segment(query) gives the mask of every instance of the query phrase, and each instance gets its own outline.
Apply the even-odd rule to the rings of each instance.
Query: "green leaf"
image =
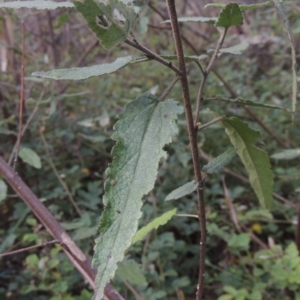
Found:
[[[172,193],[168,194],[165,200],[167,201],[171,200],[175,200],[183,197],[192,193],[197,189],[198,183],[194,180],[192,181],[187,183],[171,192]]]
[[[146,278],[142,272],[141,267],[133,260],[126,260],[119,264],[118,270],[115,274],[119,277],[124,281],[127,281],[132,284],[140,286],[146,286],[147,284]]]
[[[32,73],[32,76],[43,78],[58,80],[81,80],[97,76],[113,73],[129,64],[133,60],[132,56],[128,56],[117,58],[114,62],[91,66],[89,67],[76,68],[62,69],[58,69],[46,72],[39,71]]]
[[[143,239],[151,230],[156,229],[160,226],[166,224],[176,213],[176,208],[172,210],[171,210],[156,218],[148,224],[140,229],[133,238],[132,243],[133,244]]]
[[[265,2],[257,4],[239,5],[241,12],[248,10],[260,8],[268,6],[270,6],[272,2],[270,1],[266,1],[268,2]],[[227,5],[226,4],[218,3],[208,3],[210,4],[206,4],[204,8],[210,7],[210,6],[214,7],[223,8]]]
[[[239,55],[243,53],[241,52],[245,50],[248,48],[249,44],[247,42],[243,42],[239,44],[231,47],[225,48],[221,48],[219,51],[219,53],[223,53],[235,55]],[[211,49],[207,51],[209,52],[213,52],[215,50]]]
[[[140,1],[116,0],[104,1],[86,0],[80,1],[76,0],[74,3],[76,8],[83,16],[86,20],[90,28],[95,34],[100,41],[103,47],[107,49],[110,49],[122,42],[126,39],[129,33],[133,28],[139,16],[139,14],[143,5],[140,5]]]
[[[270,104],[261,103],[250,100],[247,100],[242,98],[230,99],[222,96],[218,96],[214,98],[208,98],[203,100],[210,101],[223,101],[232,103],[236,104],[252,106],[257,107],[270,108],[274,109],[278,109],[287,111],[287,109],[283,108],[282,107]]]
[[[185,61],[188,62],[199,62],[207,58],[209,56],[205,54],[203,54],[199,56],[194,55],[186,56],[185,57]],[[151,59],[151,58],[144,56],[140,56],[142,57],[137,57],[133,59],[131,63],[138,63],[148,61],[152,60]],[[161,57],[167,60],[176,60],[178,59],[176,55],[161,55]]]
[[[204,171],[209,174],[218,172],[223,169],[226,165],[230,163],[233,158],[236,154],[236,152],[237,152],[235,148],[231,148],[226,151],[210,161],[207,165],[203,166],[203,171]]]
[[[272,174],[270,170],[270,164],[269,159],[265,151],[262,150],[253,145],[260,136],[259,132],[249,128],[248,124],[243,122],[237,118],[233,117],[234,118],[224,118],[221,122],[231,142],[235,148],[244,165],[249,176],[250,183],[256,194],[261,204],[264,208],[270,208],[273,201],[272,195],[273,185],[273,181]]]
[[[271,155],[271,158],[279,160],[290,160],[295,158],[299,156],[300,156],[300,148],[295,148],[297,149],[290,149],[284,150],[278,153]]]
[[[287,32],[288,40],[290,44],[291,49],[292,67],[292,100],[291,111],[294,112],[296,111],[297,91],[297,66],[296,53],[294,44],[293,37],[289,23],[289,21],[281,5],[278,0],[272,0],[275,6],[279,12],[285,24],[285,25]]]
[[[186,17],[178,18],[178,22],[195,22],[206,23],[210,23],[215,24],[215,23],[217,20],[217,18],[213,17],[205,17],[199,16],[197,17]],[[166,20],[162,22],[160,23],[169,23],[172,21],[168,20]]]
[[[219,15],[218,19],[215,24],[216,27],[223,27],[227,30],[230,27],[236,25],[242,25],[243,23],[243,16],[237,3],[228,3],[222,10]]]
[[[47,10],[53,10],[59,8],[72,8],[75,6],[70,2],[66,2],[68,1],[63,2],[59,2],[43,0],[34,0],[30,1],[17,1],[1,2],[0,4],[0,8],[8,8],[15,9],[26,8],[30,9]]]
[[[7,193],[7,186],[5,182],[1,179],[0,180],[0,202],[6,199]]]
[[[112,163],[106,171],[107,177],[103,201],[105,209],[101,217],[100,229],[101,235],[96,241],[95,251],[92,263],[93,267],[97,269],[96,283],[97,287],[95,296],[96,300],[102,299],[104,287],[114,275],[117,268],[117,263],[123,260],[124,252],[130,246],[138,228],[138,221],[141,216],[142,197],[153,189],[157,172],[158,164],[161,158],[165,158],[167,154],[162,148],[172,141],[172,137],[177,134],[178,130],[176,123],[177,115],[184,111],[174,100],[168,100],[161,102],[154,96],[150,94],[144,94],[126,106],[125,112],[121,116],[120,120],[114,125],[115,132],[112,137],[117,142],[111,153],[115,157]]]
[[[25,148],[25,147],[21,149],[19,153],[19,157],[26,163],[38,169],[42,168],[41,167],[41,162],[40,158],[36,152],[29,148]]]

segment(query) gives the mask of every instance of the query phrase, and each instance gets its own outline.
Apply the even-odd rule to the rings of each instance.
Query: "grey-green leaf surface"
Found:
[[[265,2],[257,4],[239,5],[239,7],[241,11],[242,12],[253,9],[261,8],[264,7],[269,6],[273,3],[270,1],[266,1],[268,2]],[[212,6],[214,7],[223,8],[227,5],[226,4],[220,3],[210,3],[205,5],[205,8]]]
[[[105,184],[105,194],[103,200],[105,209],[101,217],[100,228],[100,237],[96,240],[95,251],[92,263],[93,267],[97,269],[97,273],[95,281],[97,286],[94,299],[98,300],[102,299],[104,288],[116,272],[118,262],[122,261],[124,257],[124,252],[130,246],[138,228],[138,221],[141,216],[142,197],[153,189],[159,162],[161,158],[166,158],[167,154],[162,148],[172,141],[172,137],[178,133],[178,128],[176,123],[177,115],[183,113],[183,108],[179,106],[177,102],[169,99],[161,102],[154,96],[150,94],[144,94],[126,106],[125,112],[121,115],[120,120],[114,125],[115,132],[112,137],[117,142],[111,153],[115,159],[106,171],[107,177]]]
[[[296,53],[294,44],[293,37],[289,23],[289,21],[282,7],[281,3],[277,0],[272,0],[275,6],[279,12],[284,22],[287,32],[288,40],[290,44],[291,49],[292,69],[292,100],[291,111],[294,112],[296,111],[297,89],[297,68]]]
[[[121,0],[112,0],[108,1],[102,0],[97,1],[93,0],[85,0],[81,1],[75,0],[74,4],[76,8],[83,16],[86,20],[90,28],[95,34],[104,48],[110,49],[122,42],[126,39],[129,33],[133,28],[138,18],[143,5],[139,5],[137,1]]]
[[[275,154],[271,155],[271,158],[279,160],[290,160],[295,158],[299,156],[300,156],[300,149],[298,148],[294,149],[287,149]]]
[[[194,192],[197,188],[198,184],[195,180],[192,181],[187,183],[174,190],[166,196],[166,201],[179,199]]]
[[[243,53],[242,52],[248,48],[249,44],[247,42],[243,42],[237,45],[226,48],[221,48],[219,51],[219,53],[223,53],[235,55],[239,55]],[[212,49],[210,50],[207,51],[209,52],[213,52],[214,50]]]
[[[237,3],[229,3],[222,9],[217,20],[215,24],[216,27],[222,27],[226,29],[226,30],[230,27],[236,25],[242,25],[243,23],[243,16]]]
[[[117,58],[114,62],[110,63],[101,64],[88,67],[76,68],[62,69],[58,69],[46,72],[39,71],[32,73],[32,76],[43,78],[58,80],[80,80],[87,79],[92,77],[104,75],[113,73],[129,64],[133,60],[132,56],[128,56],[122,57]]]
[[[147,286],[147,281],[143,273],[142,272],[141,266],[140,266],[133,260],[126,260],[121,263],[120,264],[116,274],[119,277],[124,281],[128,281],[131,284],[141,286]]]
[[[178,18],[178,21],[181,22],[193,22],[204,23],[208,23],[215,24],[215,23],[217,20],[217,18],[213,17],[207,17],[198,16],[194,17],[184,17]],[[169,23],[172,21],[168,20],[166,20],[162,22],[160,23]]]
[[[156,229],[160,226],[161,226],[167,223],[176,213],[176,208],[174,209],[169,211],[156,218],[145,226],[143,227],[137,232],[132,241],[132,245],[133,244],[143,239],[151,230]]]
[[[41,167],[41,160],[37,153],[33,150],[25,147],[21,149],[19,153],[19,157],[26,163],[38,169],[42,168]]]
[[[214,98],[208,98],[203,100],[210,101],[223,101],[236,104],[252,106],[257,107],[269,108],[274,109],[278,109],[287,111],[287,109],[271,104],[261,103],[250,100],[240,98],[232,99],[221,96],[218,96]]]
[[[7,186],[5,182],[1,179],[0,180],[0,202],[6,199],[7,193]]]
[[[231,142],[236,149],[239,156],[242,161],[249,176],[249,181],[259,200],[261,205],[265,208],[270,208],[273,201],[272,193],[273,189],[273,179],[270,167],[270,162],[268,156],[265,151],[262,150],[253,145],[260,136],[260,133],[250,128],[247,123],[243,122],[237,118],[233,117],[231,118],[223,118],[221,122]]]
[[[215,173],[221,171],[223,168],[224,167],[229,164],[236,154],[236,150],[235,148],[231,148],[229,149],[223,153],[211,160],[207,165],[203,166],[203,171],[204,171],[209,174],[211,173]]]
[[[72,8],[74,7],[73,3],[67,1],[61,2],[57,2],[48,0],[33,0],[31,1],[17,1],[1,2],[0,4],[0,8],[8,8],[15,9],[26,8],[30,9],[47,10],[53,10],[59,8]]]

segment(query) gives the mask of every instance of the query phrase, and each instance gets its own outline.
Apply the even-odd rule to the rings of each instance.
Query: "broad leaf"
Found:
[[[292,68],[292,104],[291,111],[294,112],[296,111],[297,89],[297,66],[296,53],[294,44],[293,37],[289,23],[289,21],[282,7],[281,2],[280,4],[278,0],[272,0],[275,6],[279,12],[283,20],[286,27],[288,39],[291,48]]]
[[[132,244],[133,244],[143,239],[151,230],[156,229],[160,226],[166,224],[176,213],[176,209],[173,209],[156,218],[148,224],[140,229],[136,234],[133,239]]]
[[[221,48],[219,51],[219,53],[225,53],[234,55],[238,55],[242,54],[242,52],[248,48],[249,44],[247,42],[243,42],[239,44],[231,47],[225,48]],[[210,49],[212,50],[208,50],[208,52],[212,52],[216,50]]]
[[[42,168],[41,167],[41,162],[40,158],[36,152],[29,148],[25,148],[25,147],[21,149],[19,153],[19,157],[26,163],[38,169]]]
[[[239,5],[241,12],[253,9],[261,8],[264,7],[269,6],[273,3],[270,1],[266,1],[268,2],[265,2],[257,4]],[[210,7],[211,6],[220,8],[224,8],[226,5],[227,4],[219,3],[208,3],[210,4],[206,4],[204,8]]]
[[[215,24],[215,23],[217,20],[217,18],[213,17],[205,17],[200,16],[196,17],[186,17],[178,18],[178,21],[181,22],[195,22],[206,23],[210,23]],[[166,20],[162,22],[160,23],[169,23],[172,21],[168,20]]]
[[[234,118],[224,118],[221,122],[231,142],[236,149],[238,154],[242,161],[248,173],[250,183],[256,194],[261,204],[265,208],[270,208],[273,201],[272,195],[273,183],[272,174],[270,170],[270,164],[269,159],[265,151],[262,150],[253,145],[260,136],[259,132],[249,128],[248,124],[243,122],[237,118],[233,117]]]
[[[226,98],[222,96],[218,96],[214,98],[208,98],[203,100],[210,101],[223,101],[236,104],[252,106],[259,107],[267,108],[278,109],[287,111],[287,109],[283,108],[282,107],[270,104],[261,103],[250,100],[242,99],[243,98],[232,99]]]
[[[126,39],[129,33],[133,28],[139,16],[139,13],[144,5],[139,5],[140,1],[118,0],[109,0],[111,1],[103,0],[86,0],[80,1],[76,0],[74,3],[76,8],[83,16],[86,20],[90,28],[95,34],[100,41],[103,47],[107,49],[110,49],[122,42]]]
[[[114,275],[117,268],[117,263],[123,260],[124,252],[130,245],[137,230],[138,221],[141,216],[142,197],[152,190],[157,173],[158,164],[161,158],[165,158],[167,154],[162,148],[171,141],[173,136],[177,134],[178,128],[175,122],[177,115],[184,111],[174,100],[168,100],[161,102],[154,96],[150,94],[144,94],[128,105],[115,126],[115,132],[112,137],[117,142],[111,153],[115,157],[112,163],[106,171],[107,177],[103,201],[105,209],[101,217],[100,232],[100,237],[96,240],[95,251],[92,263],[93,267],[97,269],[96,283],[97,287],[95,296],[96,300],[102,299],[104,287]]]
[[[284,150],[278,153],[276,153],[270,156],[274,159],[281,160],[290,160],[295,158],[299,156],[300,156],[300,150],[299,148],[297,149],[290,149]]]
[[[0,4],[0,8],[8,8],[15,9],[26,8],[30,9],[47,10],[53,10],[59,8],[71,8],[75,6],[70,2],[64,1],[66,2],[58,2],[47,0],[33,0],[31,1],[17,1],[1,2]]]
[[[229,3],[224,7],[220,13],[218,18],[215,24],[216,27],[222,27],[226,29],[226,30],[230,27],[236,25],[242,25],[243,23],[243,16],[237,3]]]
[[[32,76],[43,78],[58,80],[81,80],[96,76],[99,76],[112,73],[124,67],[129,64],[133,60],[132,56],[123,57],[117,58],[114,62],[91,66],[89,67],[76,68],[62,69],[58,69],[46,72],[39,71],[32,73]]]
[[[167,201],[171,200],[175,200],[181,198],[194,192],[197,188],[198,184],[197,182],[193,180],[193,181],[187,183],[182,186],[181,186],[173,191],[169,194],[167,196],[165,200]]]
[[[229,164],[236,154],[236,150],[235,148],[231,148],[226,151],[210,161],[207,165],[203,166],[203,171],[204,171],[209,174],[212,173],[218,172],[224,168],[222,167],[224,167]]]
[[[147,281],[143,273],[142,272],[141,267],[133,260],[126,260],[121,263],[120,264],[117,273],[115,274],[123,280],[123,281],[127,281],[131,284],[132,284],[140,286],[147,286]]]
[[[0,202],[6,199],[7,193],[7,186],[5,182],[1,179],[0,180]]]

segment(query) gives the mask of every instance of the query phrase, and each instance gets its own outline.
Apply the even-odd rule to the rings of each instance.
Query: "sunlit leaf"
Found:
[[[47,0],[34,0],[28,1],[30,0],[26,1],[13,1],[1,2],[0,4],[0,8],[8,8],[15,9],[26,8],[30,9],[47,10],[53,10],[59,8],[70,8],[74,7],[73,3],[65,1],[63,2],[58,2]]]
[[[7,193],[7,186],[5,182],[1,179],[0,180],[0,202],[6,199]]]
[[[194,192],[197,188],[198,184],[197,182],[193,180],[193,181],[187,183],[171,192],[172,193],[168,194],[165,200],[167,201],[171,200],[175,200],[181,198]]]
[[[178,18],[178,21],[181,22],[193,22],[206,23],[210,23],[215,24],[215,23],[217,20],[217,18],[213,17],[207,17],[198,16],[194,17],[184,17]],[[169,23],[172,21],[168,20],[166,20],[162,22],[160,23]]]
[[[32,73],[32,76],[43,78],[58,80],[81,80],[97,76],[113,73],[129,64],[132,60],[132,56],[123,57],[117,58],[114,62],[101,64],[88,67],[75,68],[63,69],[58,69],[46,72],[39,71]]]
[[[299,156],[300,156],[300,148],[295,148],[297,149],[287,149],[275,154],[271,155],[271,158],[279,160],[290,160],[295,158]]]
[[[270,1],[266,1],[268,2],[265,2],[257,4],[239,5],[241,12],[253,9],[256,9],[268,6],[269,6],[273,3]],[[204,8],[210,7],[214,7],[223,8],[227,5],[226,4],[220,3],[208,3],[210,4],[206,4]]]
[[[103,201],[105,209],[101,217],[100,230],[100,237],[96,240],[95,251],[92,263],[93,267],[97,269],[96,282],[97,287],[94,300],[102,300],[104,288],[116,272],[118,262],[122,261],[124,257],[124,252],[130,246],[138,228],[138,221],[141,216],[142,197],[153,189],[157,172],[158,164],[161,158],[165,158],[168,154],[162,149],[165,145],[170,143],[173,136],[177,134],[178,130],[176,123],[177,115],[184,111],[174,100],[168,100],[161,102],[154,96],[150,94],[144,94],[128,105],[115,126],[115,132],[112,138],[117,141],[116,146],[112,149],[112,154],[115,158],[106,172],[107,176]]]
[[[211,173],[219,172],[220,171],[227,165],[228,165],[236,154],[236,150],[235,148],[231,148],[226,151],[210,161],[207,165],[203,166],[203,171],[210,174]]]
[[[176,213],[176,209],[173,209],[156,218],[145,226],[143,227],[137,232],[132,241],[132,245],[133,244],[143,239],[151,230],[156,229],[160,226],[166,224]]]
[[[29,148],[25,148],[25,147],[21,149],[19,153],[19,157],[26,163],[38,169],[42,168],[41,167],[41,160],[37,153],[31,149]]]
[[[227,29],[232,26],[237,25],[242,25],[243,23],[243,16],[237,3],[229,3],[222,9],[217,20],[215,24],[216,27],[222,27],[226,29]]]
[[[249,124],[243,122],[237,118],[233,117],[234,118],[223,118],[221,122],[231,142],[236,149],[238,154],[244,165],[249,176],[249,181],[259,200],[261,205],[265,208],[270,208],[273,201],[272,195],[273,187],[273,181],[272,174],[270,170],[270,164],[268,156],[265,151],[262,150],[253,145],[260,136],[259,132],[252,129],[247,125]]]
[[[247,42],[243,42],[239,44],[231,47],[225,48],[221,48],[219,51],[219,53],[223,53],[235,55],[239,55],[243,53],[242,52],[248,48],[249,44]],[[213,52],[214,50],[212,49],[210,50],[207,51],[209,52]]]

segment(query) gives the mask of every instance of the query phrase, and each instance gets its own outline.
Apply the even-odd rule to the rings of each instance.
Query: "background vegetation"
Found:
[[[24,124],[28,125],[22,139],[22,147],[34,150],[41,159],[41,168],[35,168],[20,159],[17,169],[20,175],[45,204],[84,251],[92,255],[99,216],[103,208],[101,200],[105,178],[104,171],[112,159],[110,152],[114,142],[110,139],[113,126],[125,105],[145,91],[161,94],[170,81],[170,71],[154,62],[135,65],[108,76],[77,82],[56,82],[34,78],[29,75],[35,71],[95,64],[114,61],[118,57],[139,54],[124,44],[109,52],[103,50],[80,16],[73,10],[61,9],[56,11],[2,10],[0,27],[1,49],[0,106],[0,154],[6,161],[10,161],[18,130],[18,109],[21,75],[21,19],[25,22],[26,63]],[[275,202],[270,212],[259,207],[255,194],[245,179],[245,170],[237,156],[223,173],[211,175],[205,180],[208,236],[206,271],[205,299],[279,299],[300,299],[300,259],[298,253],[300,246],[297,209],[300,189],[299,154],[271,160],[274,179]],[[208,81],[206,95],[212,97],[221,94],[230,98],[234,92],[239,97],[288,108],[290,104],[291,78],[290,52],[283,23],[275,9],[271,7],[247,12],[244,26],[231,28],[223,47],[247,41],[250,46],[239,56],[221,55]],[[198,273],[198,221],[194,217],[176,217],[159,229],[150,233],[145,240],[131,247],[113,283],[126,299],[193,299]],[[67,259],[58,243],[0,258],[0,299],[47,299],[56,300],[91,299],[92,291]],[[165,202],[165,198],[172,190],[191,180],[193,173],[185,121],[183,115],[179,121],[180,133],[175,143],[166,147],[169,157],[161,163],[155,189],[144,198],[143,217],[139,226],[145,225],[159,215],[176,207],[178,214],[197,215],[197,203],[195,194],[176,201]],[[287,111],[251,108],[219,102],[210,102],[205,104],[201,116],[203,121],[212,119],[212,112],[240,116],[262,135],[259,146],[270,154],[278,153],[285,149],[297,149],[299,145],[299,108],[292,118]],[[51,240],[50,236],[20,199],[0,180],[0,253],[6,252]],[[160,54],[173,54],[174,50],[169,26],[160,22],[168,16],[164,2],[153,1],[140,20],[135,33],[140,41]],[[202,54],[215,47],[218,34],[214,26],[185,23],[182,27],[185,50],[188,55]],[[212,125],[200,133],[199,143],[202,147],[202,158],[215,157],[231,146],[219,125]],[[295,35],[296,52],[300,54],[300,5],[294,0],[283,4]],[[197,15],[214,16],[217,10],[213,8],[204,9],[198,2],[189,0],[178,3],[180,17]],[[196,99],[200,72],[192,63],[188,67],[192,98]],[[182,101],[179,85],[172,90],[170,97]]]

